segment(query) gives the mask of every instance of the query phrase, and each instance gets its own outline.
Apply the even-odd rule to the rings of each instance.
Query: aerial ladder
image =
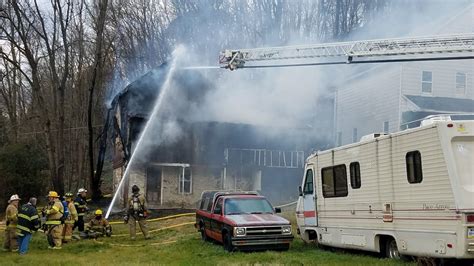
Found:
[[[323,65],[354,64],[398,62],[445,60],[453,60],[474,59],[474,33],[465,34],[409,38],[371,40],[303,45],[230,50],[225,50],[221,52],[219,59],[220,67],[232,70],[243,68],[255,68]]]

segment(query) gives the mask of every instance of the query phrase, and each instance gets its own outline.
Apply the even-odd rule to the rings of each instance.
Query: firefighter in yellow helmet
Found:
[[[18,251],[18,245],[17,241],[16,228],[18,220],[18,206],[20,198],[16,193],[10,197],[9,203],[6,209],[6,221],[5,238],[3,246],[3,251],[11,251],[13,252]]]
[[[112,234],[112,228],[108,221],[103,217],[103,213],[102,210],[98,209],[95,212],[95,218],[90,220],[88,224],[86,224],[86,233],[88,238],[95,238],[105,236],[103,235],[110,237]]]
[[[74,225],[78,220],[78,215],[73,199],[73,193],[69,192],[65,194],[65,199],[67,203],[67,207],[69,211],[68,215],[65,220],[64,222],[63,237],[63,243],[66,243],[72,240],[73,231]]]
[[[63,205],[59,199],[58,193],[54,191],[50,191],[48,194],[48,199],[49,203],[43,213],[46,217],[47,232],[47,238],[49,246],[48,248],[53,249],[61,249],[62,242],[63,228],[62,219],[64,211]]]

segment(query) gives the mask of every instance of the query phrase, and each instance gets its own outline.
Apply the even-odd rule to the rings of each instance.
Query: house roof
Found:
[[[422,110],[429,110],[447,112],[474,112],[474,100],[468,99],[441,97],[416,96],[414,95],[404,95],[407,99],[416,105]]]

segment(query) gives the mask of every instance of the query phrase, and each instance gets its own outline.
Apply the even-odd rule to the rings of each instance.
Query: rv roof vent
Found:
[[[374,139],[379,137],[382,136],[389,135],[386,133],[374,133],[366,135],[365,135],[361,137],[360,141],[365,141]]]
[[[425,126],[428,125],[433,124],[440,121],[451,121],[451,117],[448,115],[435,115],[433,116],[429,116],[425,118],[425,119],[421,121],[421,126]]]

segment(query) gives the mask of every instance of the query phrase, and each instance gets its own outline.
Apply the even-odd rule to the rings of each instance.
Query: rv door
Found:
[[[304,215],[304,222],[305,226],[317,226],[317,220],[316,199],[315,188],[314,184],[315,184],[313,165],[307,165],[304,184],[302,191]]]

